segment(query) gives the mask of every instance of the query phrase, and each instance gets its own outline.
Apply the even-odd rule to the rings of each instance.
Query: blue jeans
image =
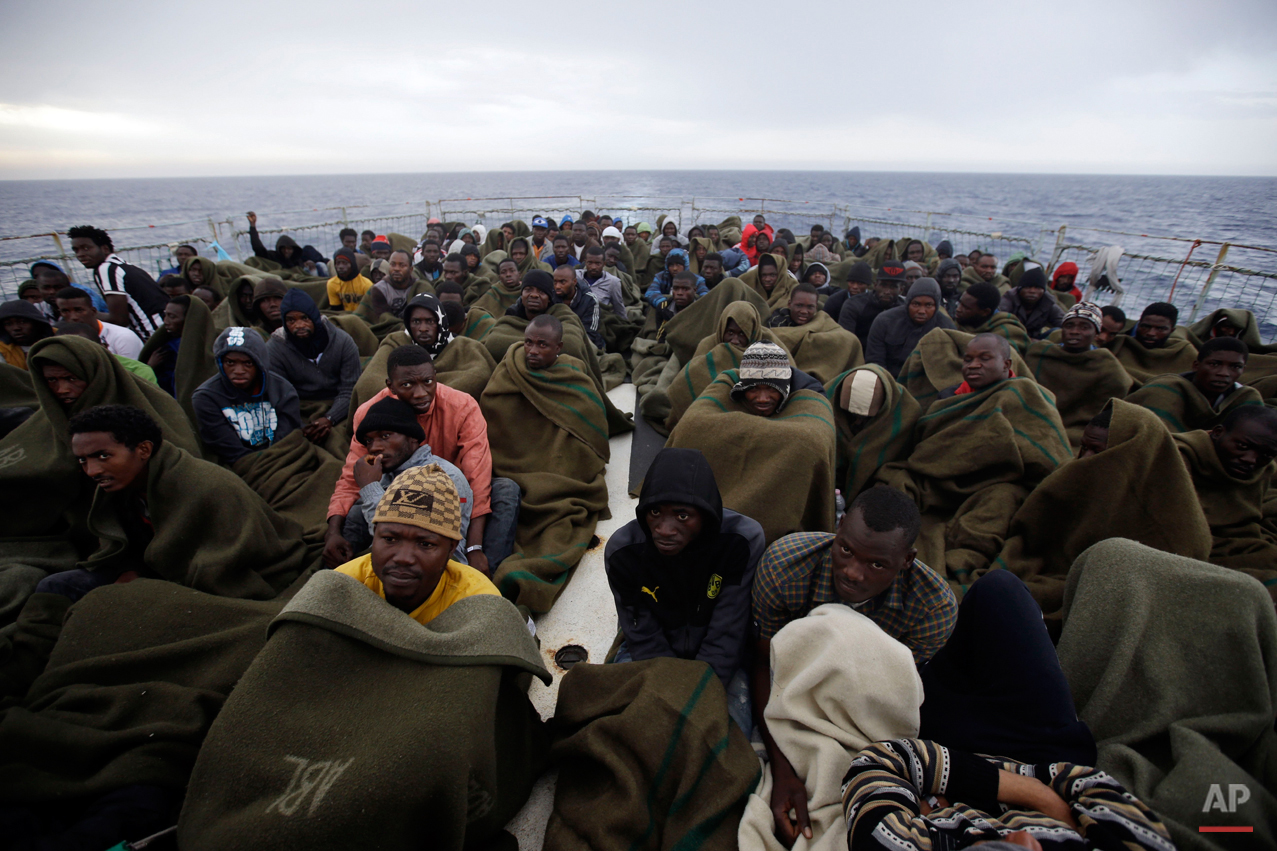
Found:
[[[726,689],[728,714],[731,718],[744,732],[748,739],[751,735],[753,727],[751,698],[748,674],[743,666],[734,674]],[[611,663],[634,662],[625,642],[621,642]]]
[[[491,511],[484,532],[483,542],[490,569],[494,572],[501,562],[513,552],[522,492],[517,483],[510,479],[494,476],[491,483]]]

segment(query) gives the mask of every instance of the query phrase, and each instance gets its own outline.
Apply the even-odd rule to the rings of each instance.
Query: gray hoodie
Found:
[[[335,425],[348,418],[350,395],[361,374],[361,361],[358,348],[349,334],[322,316],[318,319],[327,333],[327,343],[322,351],[312,360],[296,346],[290,344],[283,326],[275,330],[266,345],[273,369],[293,386],[301,400],[332,400],[331,406],[325,415]]]
[[[256,329],[233,326],[224,330],[215,341],[213,349],[219,372],[199,386],[192,395],[192,405],[197,416],[199,433],[204,446],[217,454],[222,463],[229,465],[250,452],[265,449],[301,426],[299,398],[295,389],[286,379],[270,371],[270,359],[265,343]],[[241,352],[251,359],[262,377],[258,391],[254,393],[235,387],[226,376],[223,367],[223,357],[230,352]]]
[[[924,277],[918,279],[911,285],[905,305],[884,311],[874,319],[868,337],[865,356],[867,362],[880,365],[893,375],[898,375],[905,361],[915,348],[922,337],[935,328],[955,329],[955,325],[943,311],[940,287],[933,278]],[[909,302],[921,296],[931,296],[938,308],[930,320],[920,325],[914,323],[908,312]]]

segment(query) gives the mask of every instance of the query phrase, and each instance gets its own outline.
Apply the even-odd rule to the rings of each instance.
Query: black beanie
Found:
[[[1047,286],[1047,279],[1041,266],[1034,266],[1023,273],[1018,282],[1018,288],[1022,289],[1029,287],[1046,290]]]
[[[384,430],[403,434],[408,437],[421,441],[425,441],[425,434],[417,420],[415,412],[408,404],[391,395],[369,407],[356,432],[356,439],[362,444],[367,445],[367,436],[370,432]]]
[[[864,261],[857,261],[850,269],[848,273],[848,282],[855,282],[862,283],[868,286],[872,286],[875,282],[873,271],[869,264]]]
[[[553,303],[555,300],[554,281],[551,274],[541,269],[532,269],[525,274],[522,280],[522,288],[534,287],[544,292]]]

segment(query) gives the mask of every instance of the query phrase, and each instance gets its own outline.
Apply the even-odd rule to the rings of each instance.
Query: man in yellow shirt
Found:
[[[366,293],[373,286],[373,282],[361,274],[355,253],[349,249],[343,248],[335,252],[332,265],[335,275],[328,280],[326,286],[329,308],[334,309],[341,308],[348,312],[355,311]]]
[[[370,553],[336,568],[337,572],[350,576],[423,625],[427,624],[458,600],[480,594],[498,595],[496,587],[479,571],[448,558],[462,537],[460,499],[450,478],[437,464],[410,469],[396,478],[379,502],[373,518],[373,541]]]

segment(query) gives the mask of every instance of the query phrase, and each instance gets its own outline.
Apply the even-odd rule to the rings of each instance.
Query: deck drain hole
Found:
[[[588,651],[584,648],[578,645],[566,645],[556,652],[554,658],[556,664],[561,668],[565,670],[569,670],[577,663],[588,661]]]

